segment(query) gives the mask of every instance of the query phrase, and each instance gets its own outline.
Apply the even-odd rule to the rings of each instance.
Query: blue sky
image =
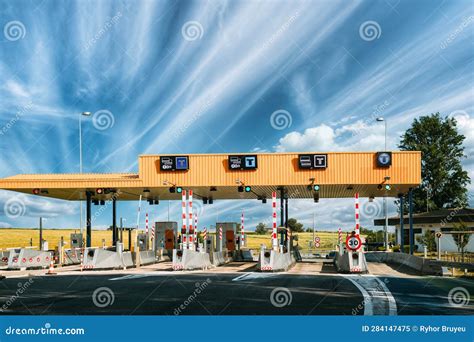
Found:
[[[113,1],[0,1],[0,113],[0,177],[24,173],[74,173],[79,171],[78,119],[80,111],[89,111],[95,114],[83,123],[84,172],[113,172],[136,171],[138,154],[276,151],[365,151],[382,150],[384,145],[383,125],[374,121],[378,115],[388,119],[388,147],[395,150],[400,136],[416,117],[438,111],[458,118],[460,132],[466,135],[466,168],[474,179],[474,64],[474,6],[472,1]],[[37,216],[45,216],[47,227],[70,227],[79,225],[79,205],[72,203],[20,195],[24,206],[18,218],[6,214],[5,205],[14,193],[0,191],[0,227],[37,226]],[[290,201],[290,215],[311,226],[314,212],[318,229],[350,229],[353,225],[353,199],[340,200]],[[209,206],[198,205],[202,225],[209,225],[219,220],[239,220],[241,210],[245,210],[249,230],[258,222],[270,219],[271,207],[257,202],[217,201]],[[362,225],[370,226],[373,218],[382,215],[380,199],[371,205],[363,198]],[[136,221],[136,203],[119,203],[119,213],[131,224]],[[156,220],[168,219],[168,205],[164,202],[159,206],[143,207]],[[98,228],[110,225],[110,211],[108,207],[93,224]],[[179,203],[171,203],[170,218],[179,221]]]

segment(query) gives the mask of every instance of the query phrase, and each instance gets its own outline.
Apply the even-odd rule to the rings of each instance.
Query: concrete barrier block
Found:
[[[44,251],[40,251],[21,248],[23,249],[17,249],[10,251],[7,269],[19,269],[24,268],[28,269],[37,268],[45,268],[50,266],[51,261],[53,257],[51,252]]]

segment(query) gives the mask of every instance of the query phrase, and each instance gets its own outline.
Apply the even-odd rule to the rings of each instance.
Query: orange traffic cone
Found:
[[[51,260],[49,269],[47,273],[45,274],[50,275],[54,275],[58,273],[54,272],[54,264],[53,260]]]

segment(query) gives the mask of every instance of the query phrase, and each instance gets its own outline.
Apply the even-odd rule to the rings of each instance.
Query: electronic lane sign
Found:
[[[230,170],[253,170],[257,169],[258,165],[257,160],[257,155],[229,155],[228,158],[228,166]]]
[[[160,156],[160,170],[163,171],[185,171],[189,169],[189,157],[187,156]]]
[[[316,169],[320,168],[324,169],[327,168],[327,154],[307,154],[303,155],[299,155],[298,158],[298,164],[300,169]]]
[[[392,153],[390,152],[377,152],[376,156],[377,160],[377,166],[380,167],[390,167],[392,163]]]

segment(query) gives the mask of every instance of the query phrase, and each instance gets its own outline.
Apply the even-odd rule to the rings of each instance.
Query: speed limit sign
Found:
[[[316,243],[320,243],[320,238],[316,236],[314,239],[315,244]]]
[[[318,248],[320,247],[320,243],[319,242],[315,242],[315,247]]]
[[[347,249],[354,251],[356,251],[360,249],[362,245],[362,243],[360,238],[358,235],[354,235],[352,236],[348,236],[346,240],[346,245]]]

